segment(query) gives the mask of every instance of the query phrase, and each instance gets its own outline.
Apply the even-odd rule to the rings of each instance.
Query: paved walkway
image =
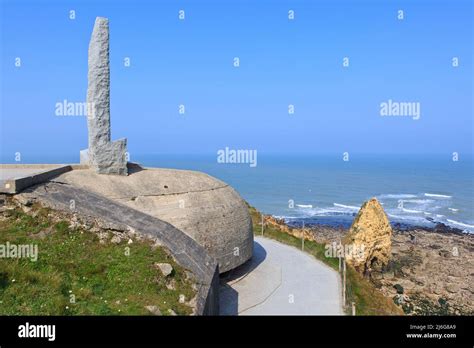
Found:
[[[338,273],[311,256],[297,249],[266,238],[255,237],[254,255],[251,261],[229,274],[226,279],[221,279],[220,300],[220,315],[342,315],[341,283]]]

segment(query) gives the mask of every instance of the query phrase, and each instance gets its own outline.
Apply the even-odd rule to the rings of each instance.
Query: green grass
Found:
[[[131,245],[124,242],[117,244],[109,242],[101,244],[96,234],[79,229],[70,229],[68,221],[51,222],[48,209],[37,207],[33,209],[35,216],[17,209],[10,212],[8,218],[0,220],[0,244],[38,244],[38,258],[36,262],[23,258],[0,258],[0,315],[150,315],[145,306],[152,305],[157,306],[164,315],[168,315],[169,308],[179,315],[190,315],[193,309],[185,303],[179,303],[179,295],[184,293],[186,301],[196,296],[191,282],[184,272],[162,248],[153,248],[150,242],[134,241]],[[152,265],[156,262],[166,262],[172,264],[174,272],[166,278]],[[168,289],[166,285],[173,282],[175,289]],[[75,299],[75,304],[70,300]]]
[[[355,269],[348,265],[346,269],[346,291],[347,303],[356,302],[356,315],[400,315],[404,313],[394,304],[392,300],[386,297],[376,289],[372,283],[357,272]],[[304,251],[312,255],[316,258],[335,270],[339,270],[339,258],[325,257],[325,245],[314,241],[305,240],[304,245]],[[301,249],[302,245],[302,239],[289,234],[275,226],[269,225],[265,225],[264,230],[264,237],[273,239],[288,245]],[[249,210],[253,224],[253,231],[256,236],[261,236],[262,227],[261,226],[261,213],[249,205]],[[349,314],[351,310],[349,306],[344,310]]]

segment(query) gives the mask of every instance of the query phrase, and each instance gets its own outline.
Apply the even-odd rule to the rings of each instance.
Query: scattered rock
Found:
[[[451,253],[449,251],[442,249],[444,250],[440,250],[439,253],[439,254],[441,257],[445,257],[446,258],[451,256]]]
[[[445,289],[450,293],[458,293],[460,290],[460,286],[456,284],[446,284]]]
[[[11,217],[14,213],[14,208],[5,207],[7,208],[3,211],[3,215],[6,217]]]
[[[101,229],[95,226],[93,226],[90,228],[90,232],[99,234],[99,238],[102,238],[100,237],[102,233],[105,233],[106,234],[106,238],[108,237],[108,233],[106,232],[102,232]]]
[[[176,290],[176,283],[174,279],[170,279],[172,280],[166,283],[166,285],[167,289],[170,290]]]
[[[170,275],[173,271],[173,267],[168,263],[155,263],[154,266],[159,269],[160,269],[161,273],[166,277]]]
[[[19,203],[21,205],[29,207],[30,206],[33,204],[33,200],[30,198],[22,194],[18,194],[13,197],[15,201]]]
[[[168,309],[168,313],[172,316],[177,316],[177,315],[172,309]]]
[[[401,305],[405,302],[404,301],[403,295],[399,294],[396,294],[393,298],[394,303],[397,305]]]
[[[396,290],[398,295],[399,294],[403,294],[404,290],[404,288],[399,284],[396,284],[393,286]]]
[[[98,228],[96,232],[94,228],[90,231],[97,233],[100,241],[101,243],[105,243],[108,239],[109,237],[109,233],[105,231],[101,231]]]
[[[32,211],[32,207],[30,206],[22,205],[21,207],[22,211],[28,214],[29,213]]]
[[[122,240],[120,236],[116,235],[114,235],[111,240],[111,242],[115,244],[119,244],[121,241]]]
[[[30,234],[29,233],[29,237],[36,239],[41,239],[41,240],[45,238],[48,234],[52,233],[52,228],[48,228],[46,229],[41,231],[35,234],[34,233]]]
[[[82,226],[81,225],[79,222],[75,221],[70,221],[70,224],[68,226],[69,229],[76,229]]]
[[[162,314],[158,307],[153,305],[148,306],[144,307],[152,314],[157,316],[161,316]]]
[[[97,219],[96,222],[97,226],[101,229],[115,231],[122,232],[126,232],[128,231],[128,227],[124,225],[121,224],[108,221],[105,221],[101,219]]]

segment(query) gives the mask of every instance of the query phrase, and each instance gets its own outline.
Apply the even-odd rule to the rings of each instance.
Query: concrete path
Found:
[[[254,255],[251,261],[240,267],[235,272],[227,274],[227,278],[221,279],[220,300],[220,315],[342,315],[341,282],[338,273],[311,256],[295,248],[267,238],[255,237]]]

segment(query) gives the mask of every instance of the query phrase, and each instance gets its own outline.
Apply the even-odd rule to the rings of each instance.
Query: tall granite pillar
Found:
[[[110,79],[109,56],[109,33],[108,18],[97,17],[95,23],[89,46],[88,59],[88,87],[87,94],[88,116],[88,139],[89,149],[81,151],[81,164],[88,164],[100,174],[112,174],[127,175],[126,142],[126,138],[111,142],[110,119]]]

